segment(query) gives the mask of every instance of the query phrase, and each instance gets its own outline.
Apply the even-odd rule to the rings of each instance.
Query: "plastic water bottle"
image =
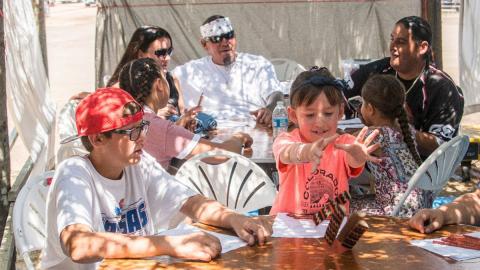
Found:
[[[288,114],[283,101],[277,101],[277,104],[272,114],[272,122],[273,134],[273,138],[276,138],[280,133],[285,132],[287,131],[288,127]]]

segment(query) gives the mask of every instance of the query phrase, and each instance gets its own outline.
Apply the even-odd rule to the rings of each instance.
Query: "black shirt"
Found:
[[[406,89],[410,89],[406,96],[407,107],[413,117],[413,124],[416,130],[433,134],[439,139],[443,141],[447,141],[457,134],[459,129],[459,125],[463,114],[464,102],[463,94],[461,90],[446,73],[430,65],[423,72],[417,81],[402,81]],[[360,95],[362,86],[371,75],[376,74],[388,74],[395,75],[396,71],[390,66],[390,59],[389,57],[372,62],[362,66],[351,75],[354,84],[352,88],[345,91],[345,96],[348,98]]]
[[[179,94],[175,84],[174,81],[174,80],[170,72],[167,72],[166,75],[166,79],[168,83],[170,89],[170,93],[168,103],[169,104],[173,105],[176,109],[179,115],[180,115],[184,112],[180,112],[180,109],[178,103],[179,98]]]

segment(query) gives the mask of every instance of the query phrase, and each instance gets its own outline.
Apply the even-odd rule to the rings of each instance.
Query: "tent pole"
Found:
[[[37,16],[38,28],[38,32],[40,44],[42,55],[44,65],[47,78],[49,77],[48,66],[48,57],[47,52],[46,35],[45,14],[46,10],[45,9],[46,5],[48,5],[48,1],[46,0],[38,0],[38,12]]]
[[[6,72],[5,49],[4,20],[4,1],[0,0],[0,213],[8,213],[8,202],[7,195],[10,188],[10,152],[8,136],[7,98],[6,89]],[[3,226],[6,216],[5,215],[0,222]]]
[[[441,8],[441,0],[422,0],[422,11],[421,13],[423,18],[427,20],[431,26],[432,30],[433,39],[432,41],[433,57],[437,68],[442,69],[443,67],[442,39],[442,31]]]

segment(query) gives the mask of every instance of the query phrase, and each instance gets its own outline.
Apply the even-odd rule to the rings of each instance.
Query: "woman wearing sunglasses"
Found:
[[[155,26],[143,26],[138,28],[133,34],[124,54],[106,86],[118,86],[119,80],[119,74],[123,66],[127,63],[135,59],[144,58],[153,58],[164,73],[170,89],[170,94],[167,105],[158,112],[159,116],[166,119],[170,119],[180,125],[190,130],[194,129],[196,125],[195,116],[200,109],[199,105],[188,110],[185,109],[182,92],[177,79],[170,74],[167,69],[169,63],[173,52],[173,45],[171,36],[165,29]]]

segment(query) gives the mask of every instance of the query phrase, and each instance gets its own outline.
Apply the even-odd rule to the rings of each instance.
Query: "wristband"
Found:
[[[301,160],[301,151],[302,153],[304,146],[305,148],[305,144],[299,143],[297,148],[296,159],[297,162],[300,163],[305,162]]]

